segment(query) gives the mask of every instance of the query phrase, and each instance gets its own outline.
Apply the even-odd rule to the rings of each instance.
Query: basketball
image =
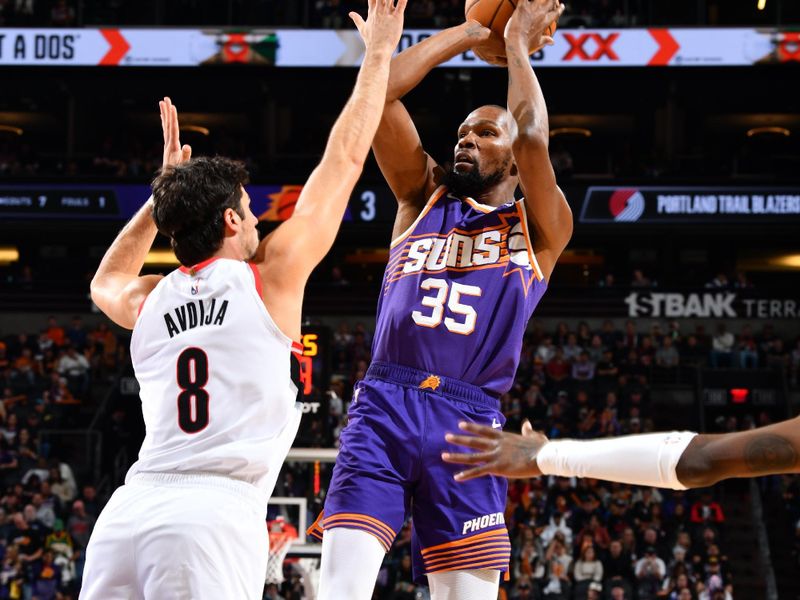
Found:
[[[502,40],[504,36],[505,28],[515,9],[517,3],[513,0],[467,0],[465,6],[465,18],[477,21],[488,28]],[[545,35],[552,36],[556,30],[557,24],[554,20],[546,30]]]

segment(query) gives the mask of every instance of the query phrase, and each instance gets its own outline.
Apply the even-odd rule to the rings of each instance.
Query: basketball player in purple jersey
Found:
[[[445,432],[463,420],[500,428],[504,422],[498,399],[512,385],[527,324],[557,260],[572,234],[571,209],[557,185],[548,154],[549,131],[545,101],[527,55],[532,42],[545,43],[540,33],[561,14],[558,2],[551,0],[520,1],[505,33],[509,72],[508,101],[510,111],[490,105],[471,112],[459,128],[452,172],[446,172],[424,151],[416,129],[401,100],[435,66],[472,47],[485,52],[489,30],[470,22],[441,32],[394,58],[386,106],[373,148],[380,167],[400,204],[379,302],[372,365],[356,387],[324,511],[311,533],[324,534],[320,588],[321,600],[371,599],[375,580],[385,552],[409,515],[413,516],[415,578],[428,577],[434,599],[496,599],[500,572],[507,570],[511,547],[503,517],[506,501],[506,482],[503,478],[481,479],[460,486],[452,480],[456,469],[441,460]],[[514,200],[516,187],[521,186],[525,200]]]

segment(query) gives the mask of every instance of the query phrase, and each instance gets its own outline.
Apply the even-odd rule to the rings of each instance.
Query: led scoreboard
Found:
[[[316,413],[319,408],[319,400],[330,378],[330,329],[323,325],[305,324],[302,328],[302,335],[301,342],[303,346],[303,353],[300,359],[300,379],[303,386],[302,392],[305,397],[304,404],[304,412],[312,412]]]

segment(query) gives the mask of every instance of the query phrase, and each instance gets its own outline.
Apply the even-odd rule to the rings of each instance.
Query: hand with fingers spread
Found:
[[[547,45],[553,45],[554,39],[545,33],[552,23],[558,19],[565,9],[565,5],[556,0],[519,0],[517,4],[514,13],[507,23],[504,35],[506,46],[513,45],[523,45],[528,55]]]
[[[174,166],[190,160],[192,151],[189,145],[180,145],[180,133],[177,109],[173,104],[169,97],[165,97],[159,104],[161,121],[164,139],[163,167]]]
[[[466,470],[458,473],[453,477],[459,482],[490,474],[512,478],[528,478],[542,475],[534,458],[548,440],[543,434],[534,431],[529,421],[525,420],[522,429],[522,435],[506,432],[486,426],[463,422],[459,424],[459,429],[474,435],[462,435],[447,433],[446,439],[449,443],[467,447],[478,451],[473,453],[460,453],[444,452],[441,457],[445,462],[457,464],[476,465]]]
[[[368,0],[368,13],[366,21],[357,13],[353,12],[348,14],[354,22],[366,46],[367,53],[374,52],[387,51],[391,54],[396,49],[403,31],[404,15],[407,0],[391,0]]]

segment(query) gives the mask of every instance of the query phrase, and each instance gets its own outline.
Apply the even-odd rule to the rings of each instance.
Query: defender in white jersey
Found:
[[[368,19],[351,14],[366,44],[366,53],[353,93],[331,133],[324,156],[302,191],[293,216],[260,242],[246,189],[247,174],[241,164],[222,158],[191,159],[191,148],[179,145],[177,112],[168,97],[160,104],[165,143],[164,167],[153,183],[153,196],[123,230],[105,255],[92,282],[92,299],[116,324],[133,330],[131,356],[140,386],[146,436],[137,461],[98,519],[87,550],[81,598],[90,600],[155,599],[256,599],[262,596],[268,553],[268,537],[265,522],[267,501],[298,426],[300,414],[295,405],[298,388],[292,380],[292,351],[298,351],[303,293],[308,276],[331,247],[351,193],[363,167],[385,101],[390,59],[402,32],[405,0],[369,0]],[[138,276],[158,230],[167,235],[183,267],[166,276]]]

